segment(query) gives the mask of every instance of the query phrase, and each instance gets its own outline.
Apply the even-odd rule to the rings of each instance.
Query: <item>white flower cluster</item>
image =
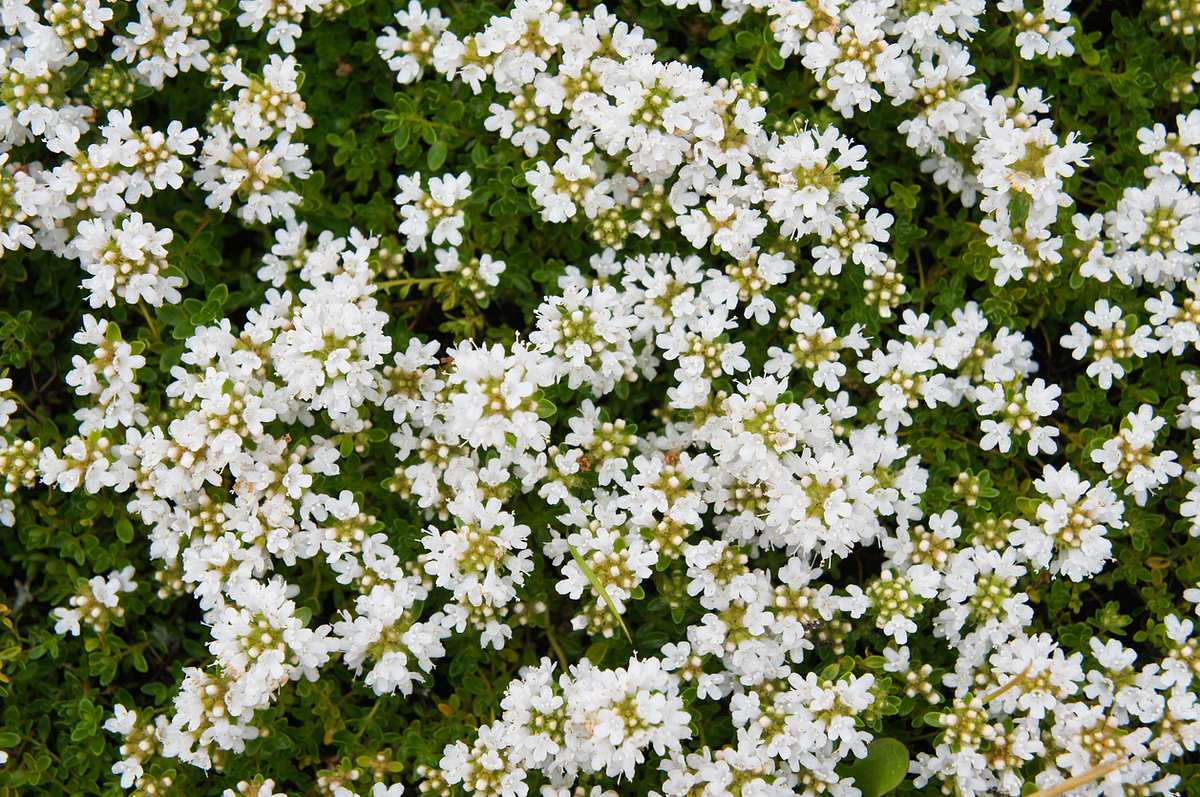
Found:
[[[221,68],[224,90],[237,95],[214,109],[215,124],[203,144],[195,177],[207,194],[207,206],[225,212],[229,211],[235,199],[239,201],[238,215],[246,222],[270,223],[274,218],[291,222],[301,197],[293,188],[292,181],[306,179],[311,169],[304,143],[292,140],[298,131],[311,127],[312,122],[298,93],[299,66],[293,57],[273,55],[265,66],[261,77],[246,74],[242,69],[240,60]]]
[[[971,80],[975,70],[964,42],[979,32],[986,5],[982,0],[941,0],[910,4],[886,0],[821,1],[815,0],[724,1],[723,24],[733,23],[750,10],[766,12],[783,60],[795,54],[820,82],[818,95],[846,117],[866,111],[885,98],[913,113],[898,128],[936,182],[958,193],[967,205],[979,201],[988,217],[980,224],[994,253],[991,263],[997,286],[1013,280],[1051,280],[1061,259],[1062,237],[1050,231],[1060,209],[1073,203],[1063,184],[1087,161],[1087,149],[1072,132],[1064,139],[1054,132],[1041,90],[1021,87],[1014,95],[989,96],[985,83]],[[1068,0],[1027,3],[1023,0],[1003,0],[996,8],[1011,15],[1020,57],[1053,59],[1074,54]],[[696,5],[709,12],[711,0],[675,0],[667,5]]]
[[[140,0],[123,33],[114,33],[108,85],[137,82],[159,90],[166,79],[193,69],[207,71],[230,95],[212,110],[208,136],[174,121],[163,131],[136,126],[130,110],[93,108],[67,93],[67,71],[79,61],[77,50],[94,46],[113,23],[113,10],[94,0],[74,0],[53,4],[41,16],[23,0],[7,1],[0,22],[7,37],[0,53],[0,93],[5,99],[0,116],[0,252],[38,247],[79,261],[92,308],[113,307],[118,300],[155,306],[180,301],[183,278],[169,263],[174,231],[157,227],[132,207],[161,191],[181,188],[190,177],[201,185],[212,208],[227,212],[237,202],[239,215],[247,222],[291,221],[300,199],[293,182],[307,178],[310,168],[305,145],[294,138],[313,124],[297,91],[300,74],[292,56],[272,55],[258,76],[245,71],[233,48],[221,54],[211,51],[209,38],[217,34],[222,12],[212,0]],[[292,26],[306,8],[268,2],[248,7],[242,24],[276,20],[272,32]],[[34,142],[41,143],[49,160],[13,161],[13,149]],[[111,88],[124,102],[132,100],[132,89]],[[118,71],[117,62],[131,64],[130,76]],[[91,96],[104,94],[93,86]]]
[[[551,146],[547,128],[560,119],[575,133],[553,144],[559,155],[540,158],[524,176],[545,219],[557,223],[582,213],[590,221],[598,241],[619,247],[629,234],[654,238],[674,227],[695,247],[711,244],[743,262],[742,290],[756,295],[782,280],[793,266],[757,243],[771,220],[779,224],[785,235],[814,238],[819,273],[838,274],[849,259],[877,277],[887,272],[887,259],[877,244],[887,240],[891,216],[866,207],[863,149],[832,128],[798,130],[789,136],[771,136],[763,127],[762,92],[739,82],[710,84],[696,67],[654,60],[652,43],[605,12],[585,17],[561,16],[547,3],[518,5],[511,17],[499,19],[478,34],[462,40],[446,31],[433,49],[432,64],[438,71],[465,81],[477,92],[488,79],[500,93],[514,97],[507,106],[494,104],[487,126],[533,155]]]
[[[1181,115],[1175,119],[1176,130],[1169,133],[1163,124],[1137,131],[1141,152],[1154,160],[1145,170],[1146,185],[1127,186],[1113,210],[1088,216],[1078,214],[1073,219],[1077,237],[1088,253],[1080,273],[1103,282],[1115,279],[1124,284],[1137,287],[1144,284],[1169,288],[1195,278],[1200,262],[1194,249],[1199,245],[1200,199],[1191,189],[1200,175],[1190,164],[1195,152],[1196,130],[1200,123],[1200,112],[1194,111],[1187,116]],[[1172,338],[1169,321],[1176,311],[1167,292],[1154,303],[1147,302],[1147,311],[1164,314],[1158,332],[1165,346],[1185,345]]]
[[[376,46],[391,70],[396,73],[396,79],[403,84],[412,83],[422,76],[425,68],[431,65],[433,57],[433,49],[442,33],[447,30],[448,22],[437,8],[425,10],[418,0],[410,0],[407,7],[396,12],[395,18],[403,33],[390,26],[386,27],[376,41]]]
[[[219,54],[209,47],[223,15],[215,3],[207,0],[141,0],[123,32],[113,35],[112,60],[130,63],[132,79],[113,72],[107,83],[118,86],[123,78],[161,90],[165,79],[190,70],[205,71],[230,94],[211,111],[208,137],[175,121],[164,132],[136,126],[129,110],[93,108],[67,94],[65,71],[78,62],[78,48],[92,47],[113,21],[113,10],[94,0],[73,0],[50,6],[42,16],[22,0],[7,0],[2,21],[7,38],[0,62],[0,85],[6,102],[0,116],[0,252],[36,247],[79,260],[91,307],[114,306],[117,300],[156,307],[181,301],[182,275],[168,263],[175,230],[157,227],[132,207],[159,191],[181,188],[189,175],[205,190],[210,208],[228,212],[236,203],[239,216],[247,222],[291,221],[301,198],[294,185],[312,168],[298,134],[313,124],[298,93],[300,71],[293,56],[271,55],[259,75],[246,72],[232,50]],[[271,2],[245,4],[241,22],[258,28],[263,19],[275,20],[272,32],[293,27],[306,8]],[[35,139],[53,161],[13,162],[12,150]],[[92,85],[90,96],[103,95]]]
[[[526,670],[509,684],[502,701],[503,714],[495,723],[481,727],[472,746],[459,742],[446,747],[440,763],[440,777],[450,784],[461,784],[466,793],[499,797],[527,794],[526,771],[539,771],[554,785],[566,789],[584,772],[630,777],[651,751],[660,757],[680,750],[681,743],[691,737],[690,718],[679,692],[679,680],[656,659],[632,659],[626,668],[599,669],[586,660],[554,679],[554,664],[547,659]]]
[[[56,608],[53,613],[56,633],[79,636],[81,622],[96,632],[103,632],[116,620],[123,619],[125,612],[120,603],[120,595],[136,591],[137,587],[132,566],[127,566],[121,570],[110,573],[107,577],[96,576],[88,580],[69,601],[70,608]]]
[[[917,783],[971,797],[1080,785],[1082,794],[1173,793],[1179,781],[1163,769],[1200,743],[1200,642],[1191,619],[1168,618],[1161,658],[1098,636],[1072,654],[1035,622],[1036,583],[1058,576],[1079,583],[1104,571],[1128,512],[1183,477],[1196,486],[1180,510],[1200,535],[1200,468],[1168,447],[1166,409],[1144,404],[1078,462],[1043,462],[1071,432],[1052,420],[1063,390],[1040,376],[1033,343],[971,302],[935,314],[905,310],[879,340],[821,311],[822,289],[796,291],[782,307],[772,297],[810,258],[817,279],[859,270],[885,319],[904,291],[897,264],[887,251],[893,217],[867,205],[867,150],[833,127],[767,126],[763,92],[739,81],[708,82],[699,67],[655,59],[653,41],[600,6],[583,16],[544,0],[522,0],[475,35],[456,36],[438,11],[411,1],[375,43],[401,84],[433,72],[509,99],[493,104],[485,127],[537,160],[522,177],[546,223],[585,218],[603,251],[570,267],[536,309],[534,327],[507,344],[392,337],[377,236],[310,232],[296,217],[310,163],[297,136],[310,127],[294,57],[273,53],[257,74],[207,51],[217,4],[140,0],[117,50],[148,86],[191,68],[219,72],[222,92],[205,136],[174,121],[165,132],[134,128],[130,112],[113,110],[95,130],[82,107],[42,89],[112,17],[87,3],[75,38],[65,38],[22,3],[5,3],[4,88],[23,99],[0,115],[5,151],[36,138],[63,162],[0,167],[0,243],[7,250],[37,246],[80,260],[92,309],[180,302],[183,282],[169,267],[173,231],[152,226],[133,205],[181,182],[190,156],[210,209],[275,228],[275,247],[261,259],[262,300],[243,314],[194,329],[153,413],[139,399],[147,355],[108,319],[85,315],[67,383],[81,400],[75,432],[60,447],[0,438],[5,494],[35,486],[123,494],[167,591],[191,593],[211,631],[208,666],[188,668],[168,714],[118,706],[105,728],[125,739],[115,771],[126,788],[144,785],[145,762],[158,755],[208,769],[260,736],[258,717],[291,684],[341,663],[379,695],[418,690],[460,635],[499,651],[531,614],[530,575],[540,568],[570,607],[572,628],[589,636],[630,635],[625,618],[653,589],[697,610],[672,641],[611,668],[547,658],[506,685],[499,715],[422,771],[428,788],[523,797],[536,776],[558,797],[595,775],[628,778],[657,765],[664,797],[859,793],[841,765],[865,757],[880,722],[901,698],[935,705],[936,736],[911,767]],[[914,111],[899,130],[935,179],[981,207],[995,284],[1052,279],[1070,253],[1080,277],[1154,288],[1148,325],[1127,324],[1125,309],[1102,298],[1059,341],[1106,391],[1142,358],[1200,348],[1200,202],[1189,187],[1200,175],[1200,115],[1142,132],[1147,184],[1128,188],[1112,211],[1072,221],[1077,257],[1052,230],[1073,203],[1069,182],[1087,163],[1087,146],[1054,130],[1038,88],[988,96],[961,41],[979,31],[982,1],[774,0],[725,4],[726,24],[754,9],[768,14],[783,57],[799,55],[833,108],[849,117],[887,98]],[[459,251],[470,220],[471,174],[398,176],[399,232],[411,253],[435,246],[438,272],[457,274],[479,298],[498,283],[504,262]],[[964,407],[980,441],[1029,472],[1020,515],[964,520],[980,489],[974,474],[935,486],[914,436],[931,410]],[[363,495],[339,488],[344,456],[367,437],[395,453],[389,488],[423,515],[424,528],[408,536],[380,521]],[[130,567],[92,580],[54,614],[58,633],[104,632],[136,585]],[[1071,55],[1067,4],[1006,2],[1022,58]],[[289,53],[305,16],[326,3],[242,1],[239,21]],[[737,741],[715,750],[693,742],[693,696],[726,709]],[[664,383],[652,431],[617,418],[610,397]],[[883,656],[847,658],[816,672],[814,650],[843,651],[854,622],[884,635]],[[339,585],[345,605],[327,606],[287,579],[294,565],[310,561]],[[620,253],[630,234],[653,241],[670,231],[711,256]],[[844,559],[872,545],[883,551],[879,573],[835,589]],[[1177,426],[1200,429],[1200,376],[1191,372]],[[952,657],[950,671],[919,660],[922,628]],[[272,797],[275,783],[261,779],[230,794]],[[19,412],[0,379],[0,427]],[[951,489],[962,505],[925,516]],[[375,784],[371,797],[397,797],[400,787]]]
[[[427,189],[423,188],[420,172],[413,175],[403,175],[398,178],[399,193],[395,197],[402,220],[398,231],[405,237],[408,251],[424,251],[429,240],[435,245],[449,245],[455,248],[462,243],[462,231],[465,221],[465,215],[460,206],[470,195],[471,176],[467,173],[429,178]]]

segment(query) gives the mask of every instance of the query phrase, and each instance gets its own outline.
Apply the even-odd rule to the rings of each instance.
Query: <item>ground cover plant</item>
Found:
[[[1,0],[0,76],[0,795],[616,797],[1200,795],[1200,437],[1200,46],[1195,3],[1040,0],[622,0],[616,2],[307,0]]]

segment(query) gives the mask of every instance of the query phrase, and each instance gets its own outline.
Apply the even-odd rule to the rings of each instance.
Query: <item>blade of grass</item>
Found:
[[[633,644],[631,635],[615,603],[590,567],[576,549],[568,543],[567,547],[576,563],[593,588],[598,592],[612,615],[616,619],[630,644]]]
[[[1076,776],[1067,779],[1053,786],[1032,793],[1027,797],[1057,797],[1105,776],[1137,760],[1137,756],[1122,760],[1116,760],[1101,764]]]
[[[1019,684],[1024,680],[1031,670],[1034,662],[1031,660],[1022,671],[1007,682],[982,698],[981,702],[986,703],[1001,696]]]

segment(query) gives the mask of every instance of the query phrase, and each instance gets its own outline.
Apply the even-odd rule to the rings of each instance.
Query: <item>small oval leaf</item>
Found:
[[[904,744],[893,738],[878,738],[868,747],[868,755],[845,768],[844,776],[852,778],[863,797],[879,797],[893,790],[902,783],[908,771],[909,753]]]

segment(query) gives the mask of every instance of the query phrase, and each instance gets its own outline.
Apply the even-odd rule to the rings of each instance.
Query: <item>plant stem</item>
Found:
[[[558,640],[553,628],[553,624],[549,607],[547,603],[545,614],[546,623],[545,624],[546,635],[564,671],[568,669],[568,661],[565,653]]]
[[[363,718],[358,731],[355,735],[355,740],[356,742],[360,740],[368,725],[382,702],[382,698],[377,698],[368,714]]]
[[[376,289],[385,290],[391,288],[405,286],[418,286],[432,285],[437,283],[444,282],[447,278],[438,276],[440,277],[414,278],[416,277],[394,279],[376,283]]]
[[[156,323],[151,316],[144,303],[140,302],[136,305],[144,318],[153,338],[156,343],[161,343],[161,337],[160,332]]]

